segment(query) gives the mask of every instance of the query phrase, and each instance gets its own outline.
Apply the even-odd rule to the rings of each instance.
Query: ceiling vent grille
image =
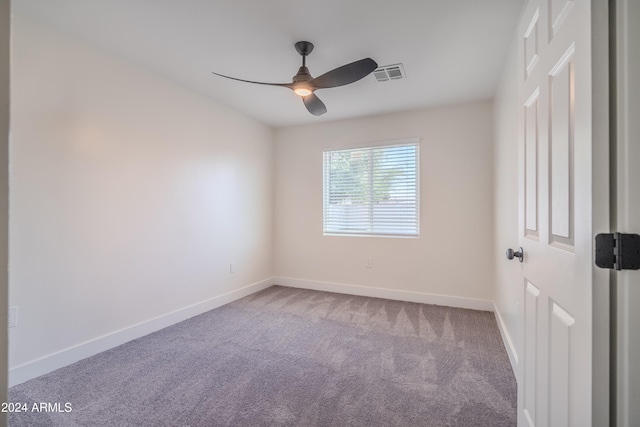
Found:
[[[396,64],[380,67],[374,70],[373,74],[377,82],[381,82],[385,81],[402,79],[406,77],[406,75],[402,63]]]

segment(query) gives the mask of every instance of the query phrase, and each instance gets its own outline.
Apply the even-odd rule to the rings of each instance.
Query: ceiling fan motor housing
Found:
[[[302,82],[308,81],[312,79],[312,77],[307,67],[305,66],[301,66],[298,71],[298,72],[294,77],[293,75],[292,81],[293,83]]]

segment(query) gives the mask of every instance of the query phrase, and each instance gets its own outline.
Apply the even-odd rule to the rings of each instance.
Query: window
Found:
[[[388,142],[384,145],[363,148],[329,151],[324,151],[324,200],[323,204],[324,234],[411,236],[419,236],[419,206],[418,189],[419,167],[419,147],[417,139]]]

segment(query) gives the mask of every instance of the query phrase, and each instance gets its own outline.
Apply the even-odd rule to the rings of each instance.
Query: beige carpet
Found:
[[[263,291],[10,389],[10,401],[31,404],[41,402],[71,403],[71,412],[41,412],[11,413],[10,426],[436,426],[516,426],[516,384],[493,313],[274,286]]]

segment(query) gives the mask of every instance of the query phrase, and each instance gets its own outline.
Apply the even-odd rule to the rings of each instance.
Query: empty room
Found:
[[[37,426],[632,426],[639,422],[640,341],[632,332],[640,294],[632,284],[639,281],[638,195],[632,191],[639,148],[628,141],[638,125],[630,117],[639,113],[638,83],[628,77],[640,68],[636,52],[640,6],[629,0],[292,1],[2,0],[1,68],[3,199],[1,218],[2,313],[8,324],[3,338],[0,425]]]

